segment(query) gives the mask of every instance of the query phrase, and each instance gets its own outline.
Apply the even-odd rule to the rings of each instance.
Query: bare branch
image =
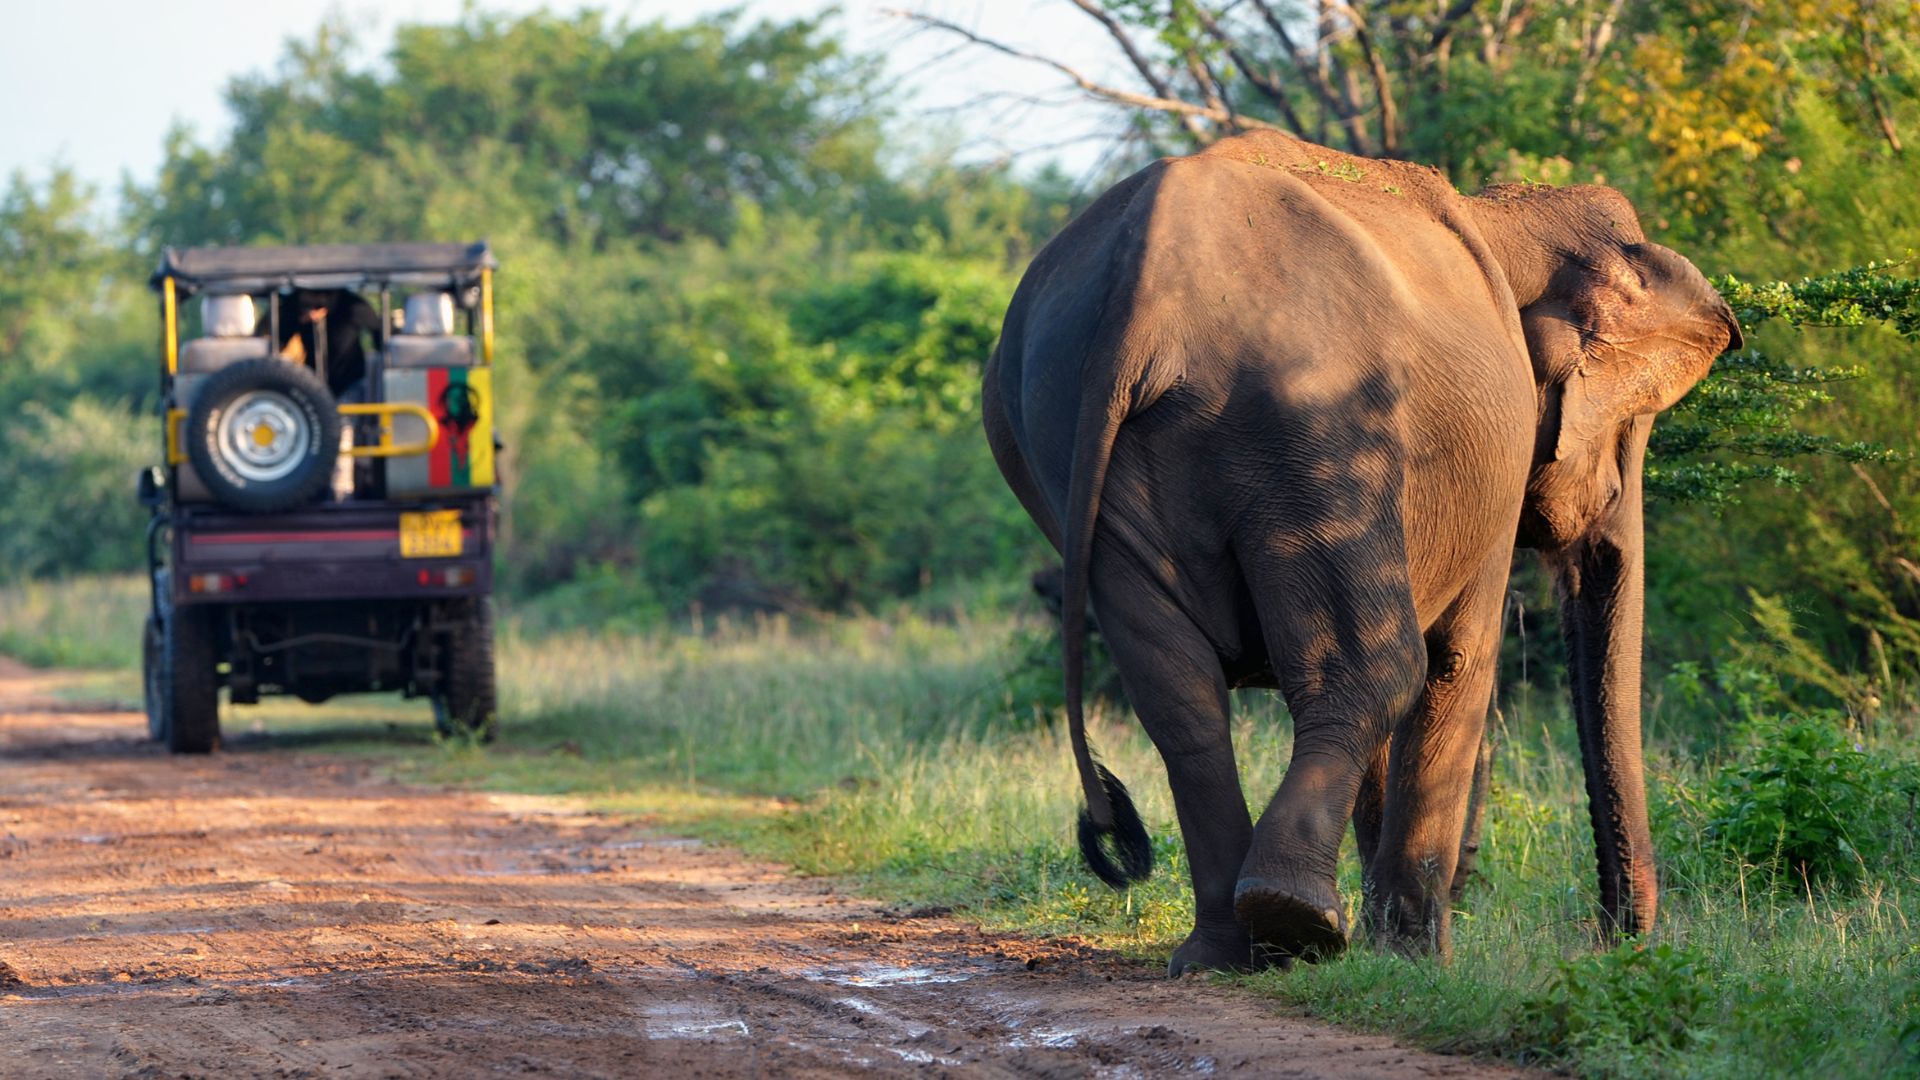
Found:
[[[1117,20],[1092,0],[1073,0],[1075,6],[1100,23],[1120,47],[1130,62],[1148,85],[1159,97],[1173,97],[1170,84],[1156,72],[1153,66],[1138,49],[1131,37]]]
[[[1202,5],[1196,3],[1194,8],[1204,29],[1225,49],[1229,58],[1243,77],[1278,109],[1287,126],[1295,133],[1304,137],[1308,131],[1274,72],[1260,70],[1243,51],[1238,41],[1224,31],[1215,15]]]
[[[1208,107],[1223,111],[1231,120],[1233,111],[1227,101],[1225,89],[1217,77],[1193,49],[1188,49],[1184,54],[1184,60],[1190,77],[1203,96]]]
[[[1380,111],[1380,129],[1382,150],[1388,157],[1399,156],[1398,114],[1387,70],[1380,54],[1376,51],[1366,16],[1360,7],[1364,0],[1349,0],[1337,5],[1351,21],[1356,42],[1369,69]]]
[[[1022,50],[996,40],[984,37],[955,23],[926,14],[882,8],[884,14],[913,22],[923,27],[957,35],[976,45],[1017,59],[1045,65],[1064,75],[1088,95],[1112,104],[1209,121],[1220,126],[1243,129],[1257,128],[1279,130],[1276,125],[1252,117],[1230,114],[1223,108],[1200,105],[1173,97],[1142,94],[1098,83],[1072,67],[1051,58]],[[1202,130],[1200,141],[1207,141],[1212,135]]]
[[[1344,113],[1348,127],[1357,137],[1368,140],[1368,155],[1379,153],[1372,146],[1365,122],[1362,118],[1363,108],[1359,84],[1354,72],[1333,49],[1332,44],[1341,37],[1341,27],[1347,27],[1345,36],[1351,36],[1351,28],[1346,19],[1336,18],[1337,12],[1345,7],[1337,0],[1318,0],[1316,49],[1320,57],[1323,70],[1338,74]]]
[[[1374,150],[1363,126],[1336,94],[1325,72],[1316,65],[1305,60],[1291,33],[1269,0],[1250,0],[1281,46],[1291,66],[1303,76],[1326,112],[1340,119],[1347,130],[1348,149],[1363,155],[1370,155]]]
[[[1074,4],[1105,28],[1155,95],[1163,99],[1176,99],[1170,83],[1157,72],[1152,64],[1140,51],[1122,24],[1093,0],[1073,0]],[[1182,117],[1182,124],[1196,140],[1204,142],[1209,138],[1202,128],[1198,118],[1190,115]]]

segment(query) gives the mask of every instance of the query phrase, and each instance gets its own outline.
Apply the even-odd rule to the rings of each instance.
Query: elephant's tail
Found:
[[[1114,441],[1127,412],[1128,398],[1112,387],[1107,394],[1091,388],[1084,391],[1077,421],[1062,543],[1065,572],[1063,618],[1065,697],[1070,740],[1086,803],[1078,822],[1078,837],[1085,861],[1098,878],[1118,889],[1151,876],[1153,859],[1148,833],[1124,786],[1108,769],[1095,763],[1086,738],[1083,697],[1090,565],[1095,522]],[[1102,841],[1111,837],[1113,851],[1110,855]]]

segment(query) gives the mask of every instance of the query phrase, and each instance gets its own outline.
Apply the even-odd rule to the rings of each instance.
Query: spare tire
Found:
[[[240,510],[261,513],[285,510],[307,501],[329,484],[339,449],[340,418],[332,395],[313,372],[298,364],[274,357],[234,363],[206,377],[187,416],[184,435],[188,456],[200,479],[216,500]]]

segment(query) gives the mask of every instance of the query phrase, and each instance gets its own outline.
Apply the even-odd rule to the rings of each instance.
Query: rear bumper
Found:
[[[243,604],[343,600],[434,600],[489,595],[492,590],[492,552],[496,520],[492,498],[417,504],[388,503],[323,505],[277,515],[246,515],[177,508],[172,521],[170,599],[176,605]],[[457,557],[407,558],[400,553],[401,514],[427,509],[459,510],[463,543]],[[222,577],[217,588],[195,588],[196,578],[205,583],[211,574]]]

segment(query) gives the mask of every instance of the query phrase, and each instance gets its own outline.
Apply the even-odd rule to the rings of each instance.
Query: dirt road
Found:
[[[988,936],[950,920],[895,916],[723,851],[583,811],[563,800],[415,788],[380,780],[369,764],[251,736],[215,758],[173,759],[146,743],[136,714],[49,701],[46,678],[0,666],[0,1077],[193,1076],[351,1077],[516,1075],[729,1077],[951,1074],[1040,1077],[1194,1075],[1411,1077],[1508,1074],[1465,1059],[1435,1057],[1282,1015],[1248,996],[1189,979],[1176,983],[1079,946]]]

